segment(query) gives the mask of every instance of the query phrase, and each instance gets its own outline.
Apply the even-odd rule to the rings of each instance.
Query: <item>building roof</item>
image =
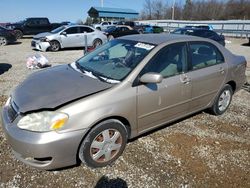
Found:
[[[103,17],[108,18],[106,17],[115,18],[138,18],[139,13],[132,9],[124,9],[118,8],[100,7],[91,7],[88,12],[89,16],[92,17]]]
[[[185,35],[171,34],[167,34],[164,33],[160,34],[143,34],[129,35],[121,37],[119,37],[119,39],[123,39],[135,41],[157,45],[167,42],[171,42],[171,41],[175,42],[180,41],[188,41],[192,40],[207,41],[207,39],[193,36]]]

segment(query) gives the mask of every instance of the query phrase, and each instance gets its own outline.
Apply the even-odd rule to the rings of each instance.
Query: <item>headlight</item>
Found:
[[[20,119],[17,125],[20,129],[23,129],[38,132],[45,132],[58,130],[62,128],[64,126],[68,119],[68,115],[63,113],[55,112],[46,111],[42,112],[29,114]]]
[[[44,42],[49,42],[49,39],[45,37],[39,39],[41,40],[39,41]]]

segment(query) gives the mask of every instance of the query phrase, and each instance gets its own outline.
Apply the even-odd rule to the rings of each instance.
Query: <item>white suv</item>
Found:
[[[105,21],[98,24],[94,24],[93,26],[95,26],[93,27],[99,30],[103,30],[101,31],[108,29],[108,27],[112,26],[117,24],[117,22],[111,21]]]

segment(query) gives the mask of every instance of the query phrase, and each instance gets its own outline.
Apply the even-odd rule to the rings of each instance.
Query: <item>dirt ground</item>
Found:
[[[178,187],[182,188],[195,187],[250,187],[250,93],[244,90],[241,90],[234,95],[231,106],[227,112],[221,116],[213,116],[203,112],[199,113],[180,121],[166,126],[142,136],[129,142],[122,156],[118,159],[114,165],[100,169],[92,169],[82,165],[78,165],[58,171],[44,171],[35,169],[25,165],[14,158],[10,147],[7,142],[0,126],[0,187],[20,188],[47,187],[51,188],[66,187],[88,187],[107,188],[140,187],[146,188],[157,187]],[[33,51],[30,47],[31,38],[27,38],[14,45],[5,46],[0,48],[0,106],[3,105],[11,91],[30,74],[35,71],[28,70],[25,66],[26,59],[29,55],[33,55],[40,52]],[[46,55],[52,65],[70,63],[80,57],[84,52],[80,49],[74,49],[72,50],[65,50],[55,53],[51,52],[41,53]],[[236,54],[245,55],[249,63],[250,61],[250,46],[244,45],[248,40],[238,39],[227,39],[232,42],[227,44],[226,47]]]

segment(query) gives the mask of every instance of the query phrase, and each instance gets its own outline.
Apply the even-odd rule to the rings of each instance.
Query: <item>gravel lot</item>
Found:
[[[0,126],[0,187],[48,187],[52,188],[63,187],[140,187],[179,187],[183,188],[194,187],[250,187],[250,93],[244,90],[240,90],[233,98],[232,103],[229,109],[224,115],[216,117],[202,112],[185,119],[162,128],[133,140],[128,144],[123,154],[113,166],[107,167],[100,169],[91,169],[83,165],[79,165],[58,171],[43,171],[35,169],[25,165],[14,158]],[[30,47],[30,38],[25,38],[15,45],[11,45],[0,48],[0,106],[3,105],[11,91],[15,87],[34,71],[28,70],[25,65],[26,59],[29,55],[33,55],[40,52],[33,51]],[[51,52],[43,53],[49,60],[52,65],[70,63],[80,57],[84,52],[80,49],[74,49],[72,50],[66,50],[55,53]],[[248,40],[236,39],[227,39],[231,41],[226,47],[236,54],[244,55],[250,63],[250,46],[242,45]],[[248,67],[247,74],[250,76]]]

